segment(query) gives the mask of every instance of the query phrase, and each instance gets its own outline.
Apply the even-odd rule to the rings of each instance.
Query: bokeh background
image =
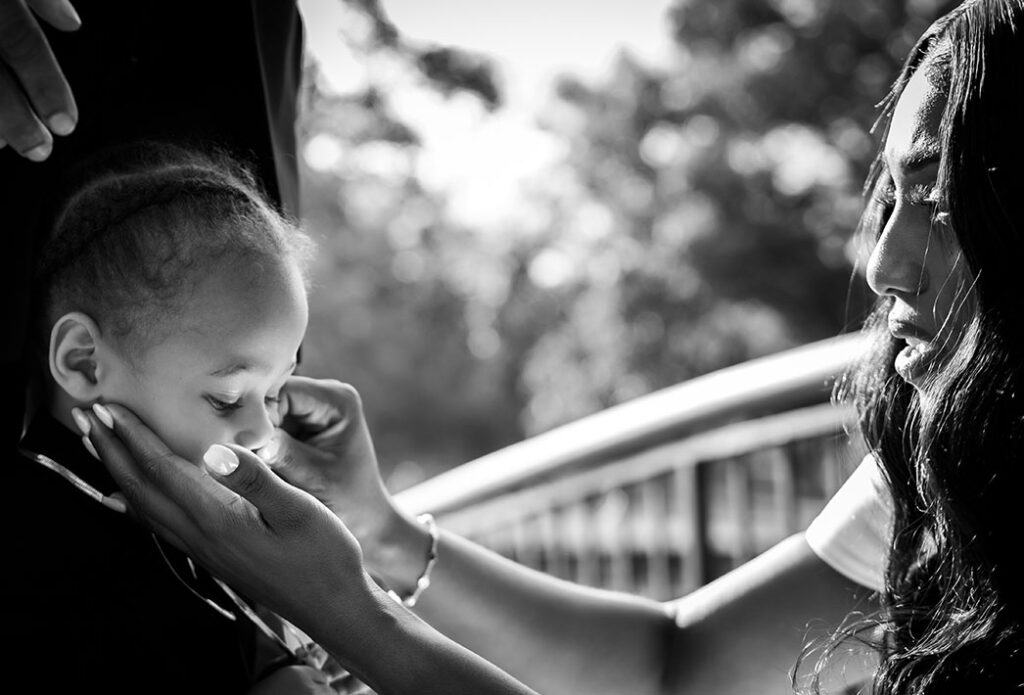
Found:
[[[933,19],[956,3],[933,0],[560,0],[504,2],[493,0],[301,0],[309,44],[299,126],[304,222],[320,244],[301,373],[351,382],[361,392],[389,487],[396,492],[453,466],[574,419],[709,371],[859,327],[869,299],[856,268],[864,248],[853,236],[862,205],[861,185],[877,144],[871,129],[881,100],[912,43]]]

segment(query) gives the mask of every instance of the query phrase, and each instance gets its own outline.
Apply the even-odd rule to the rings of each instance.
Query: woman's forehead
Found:
[[[918,69],[910,79],[895,108],[885,145],[885,160],[890,171],[916,171],[938,160],[941,150],[939,133],[943,110],[947,97],[946,90],[929,76],[930,71],[923,67]]]

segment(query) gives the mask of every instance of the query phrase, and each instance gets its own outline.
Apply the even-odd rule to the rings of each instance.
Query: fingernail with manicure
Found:
[[[109,410],[106,407],[99,403],[93,403],[92,409],[97,418],[109,429],[113,429],[114,423],[113,417]]]
[[[48,121],[50,131],[58,135],[65,136],[73,132],[76,126],[74,119],[68,114],[62,112],[54,115]]]
[[[100,458],[94,446],[88,437],[83,436],[81,439],[82,443],[85,448],[95,459],[100,460]]]
[[[80,26],[82,22],[80,17],[75,9],[69,0],[62,0],[60,3],[62,12],[70,19]]]
[[[84,437],[88,437],[91,427],[90,423],[86,416],[79,408],[76,407],[71,409],[72,418]]]
[[[277,436],[273,436],[264,446],[259,449],[258,454],[264,462],[271,463],[276,462],[277,457],[280,449],[280,440]]]
[[[105,496],[101,501],[102,504],[115,511],[121,513],[127,513],[127,506],[124,500],[118,497],[112,496]]]
[[[237,467],[239,462],[237,456],[234,451],[224,446],[217,444],[212,444],[204,454],[203,459],[207,466],[216,473],[220,475],[227,475],[233,472]]]

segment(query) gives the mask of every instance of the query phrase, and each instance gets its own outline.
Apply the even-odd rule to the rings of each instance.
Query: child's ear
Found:
[[[101,362],[100,333],[98,326],[88,315],[78,311],[67,313],[59,318],[52,327],[49,348],[49,368],[55,383],[77,401],[87,402],[97,399],[102,391],[102,382],[107,370]]]

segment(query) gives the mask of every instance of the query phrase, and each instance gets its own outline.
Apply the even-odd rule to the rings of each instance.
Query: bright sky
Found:
[[[529,101],[537,97],[530,93],[543,93],[546,82],[561,69],[591,77],[603,72],[618,51],[626,47],[637,56],[656,60],[662,58],[670,45],[664,16],[669,0],[463,0],[384,0],[384,7],[400,29],[412,37],[460,46],[499,58],[511,88]]]
[[[453,45],[490,55],[498,60],[514,101],[532,101],[545,91],[547,81],[559,71],[569,71],[586,76],[595,76],[604,71],[616,53],[624,47],[645,60],[660,62],[668,55],[671,46],[665,16],[670,0],[383,0],[384,10],[406,36],[427,42]],[[337,38],[340,25],[347,18],[341,0],[298,0],[306,19],[308,49],[320,58],[329,76],[344,84],[348,78],[341,73],[349,64],[342,44]]]
[[[484,225],[516,209],[518,187],[559,155],[558,144],[533,126],[533,116],[550,91],[551,77],[566,71],[588,79],[605,75],[615,56],[624,48],[646,63],[662,64],[670,58],[671,46],[665,14],[672,0],[381,0],[385,11],[403,34],[416,41],[452,45],[488,55],[498,62],[507,105],[495,116],[487,116],[467,102],[440,102],[435,95],[402,90],[389,95],[394,109],[414,123],[424,140],[423,161],[427,182],[450,191],[455,214],[471,225]],[[365,68],[350,54],[339,33],[344,25],[351,33],[354,17],[340,0],[298,0],[305,19],[307,48],[319,61],[328,84],[340,92],[359,87]],[[307,146],[306,156],[313,165],[330,166],[333,151],[328,143],[317,141]]]

